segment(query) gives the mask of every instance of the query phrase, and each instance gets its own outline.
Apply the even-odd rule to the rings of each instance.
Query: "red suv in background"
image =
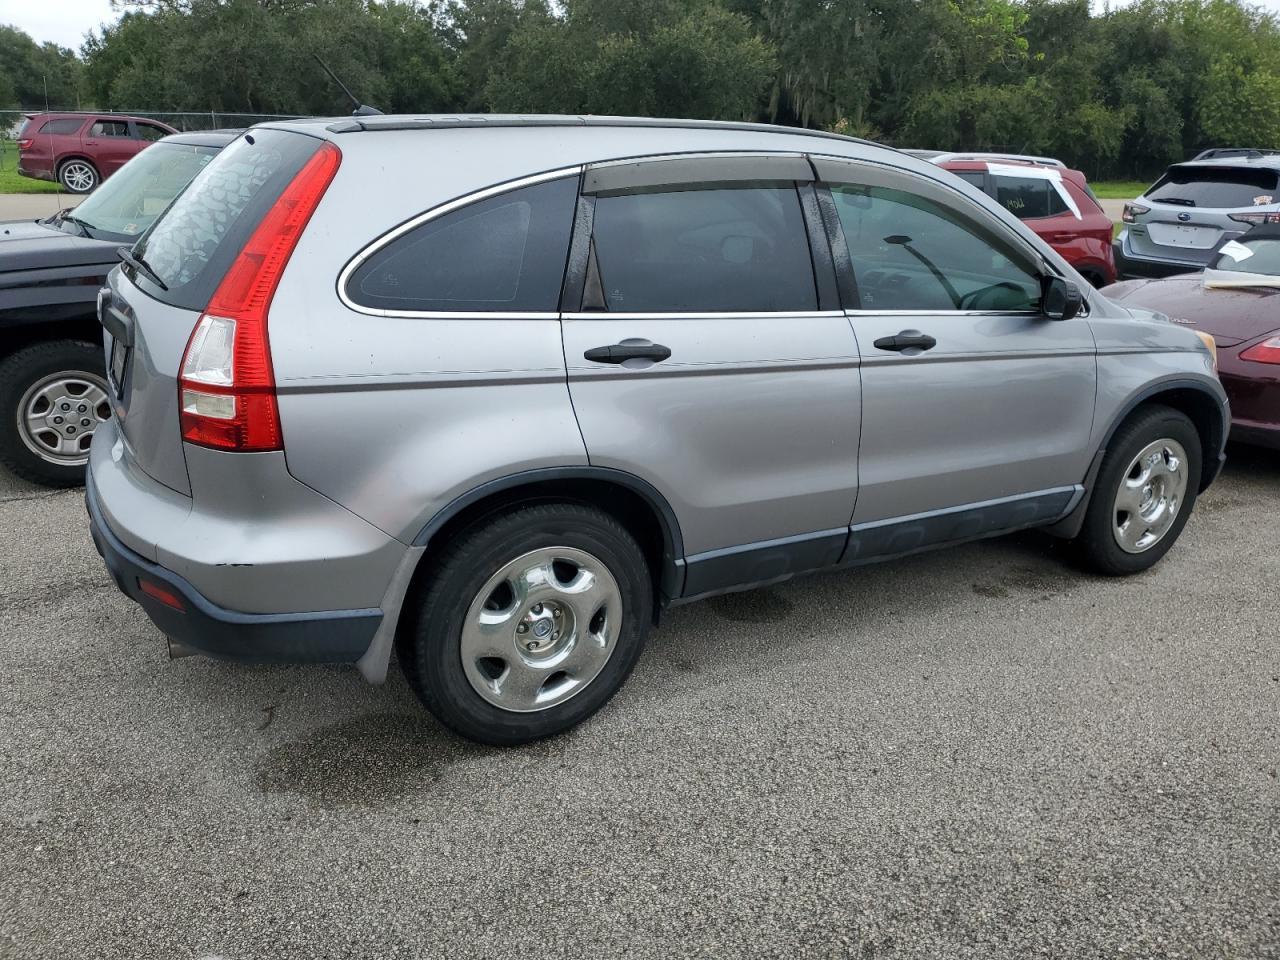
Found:
[[[151,143],[178,131],[160,122],[131,116],[72,113],[42,113],[29,116],[19,132],[18,174],[32,178],[59,182],[70,193],[88,193]]]
[[[1093,195],[1082,172],[1068,168],[1059,161],[1047,158],[983,153],[945,153],[927,158],[981,189],[1026,224],[1097,288],[1116,281],[1116,271],[1112,246],[1113,222],[1102,209]]]

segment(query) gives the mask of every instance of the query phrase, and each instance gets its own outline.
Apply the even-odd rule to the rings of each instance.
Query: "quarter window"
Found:
[[[818,308],[813,269],[799,198],[794,184],[745,182],[728,184],[702,184],[626,193],[596,195],[592,241],[603,304],[608,311],[657,313],[813,311]]]
[[[1065,213],[1069,209],[1053,183],[1046,179],[1017,177],[1001,175],[994,177],[998,202],[1017,218],[1025,220],[1049,217]]]
[[[1035,273],[1016,261],[995,235],[942,204],[908,192],[880,187],[842,185],[831,187],[852,262],[860,304],[862,309],[951,311],[964,310],[1030,311],[1038,307],[1041,286]]]
[[[555,312],[558,308],[578,187],[576,176],[524,187],[477,202],[421,224],[375,252],[353,274],[347,285],[347,294],[356,304],[381,309],[422,312]]]
[[[168,131],[156,125],[139,122],[135,124],[138,139],[149,141],[157,141],[169,135]]]
[[[41,127],[40,132],[45,134],[56,135],[68,135],[77,133],[84,121],[79,118],[50,119]]]

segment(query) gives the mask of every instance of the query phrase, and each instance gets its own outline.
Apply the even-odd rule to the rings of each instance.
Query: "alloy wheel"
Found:
[[[512,560],[491,576],[469,605],[461,635],[461,654],[465,674],[473,689],[488,702],[505,710],[525,713],[546,710],[575,696],[600,674],[614,652],[622,624],[622,597],[617,581],[602,562],[590,553],[570,547],[551,547],[531,551]]]
[[[110,404],[104,379],[90,374],[61,372],[40,379],[24,392],[17,410],[18,433],[26,447],[46,462],[63,466],[77,466],[87,463],[91,439],[98,426],[110,418]]]
[[[1117,544],[1127,553],[1136,554],[1145,552],[1161,541],[1174,524],[1186,494],[1188,482],[1188,467],[1187,456],[1181,444],[1171,438],[1162,438],[1149,443],[1139,452],[1123,475],[1113,503],[1113,531]]]

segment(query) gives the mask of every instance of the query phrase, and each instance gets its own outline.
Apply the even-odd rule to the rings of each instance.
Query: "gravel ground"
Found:
[[[702,603],[672,612],[622,694],[582,729],[535,747],[496,751],[458,741],[421,712],[398,674],[383,688],[368,687],[353,669],[245,667],[196,659],[167,662],[161,636],[111,585],[86,532],[80,491],[49,493],[0,477],[0,955],[6,958],[565,957],[1280,958],[1280,662],[1276,627],[1280,605],[1280,457],[1236,449],[1226,475],[1200,504],[1179,545],[1158,569],[1134,580],[1099,580],[1076,573],[1038,535],[1021,536]]]

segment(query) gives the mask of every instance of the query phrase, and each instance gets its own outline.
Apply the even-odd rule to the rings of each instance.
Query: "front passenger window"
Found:
[[[1029,311],[1038,309],[1040,286],[1038,276],[1014,260],[987,234],[947,207],[915,194],[883,187],[842,185],[831,188],[851,259],[861,308],[878,310],[979,311]]]

